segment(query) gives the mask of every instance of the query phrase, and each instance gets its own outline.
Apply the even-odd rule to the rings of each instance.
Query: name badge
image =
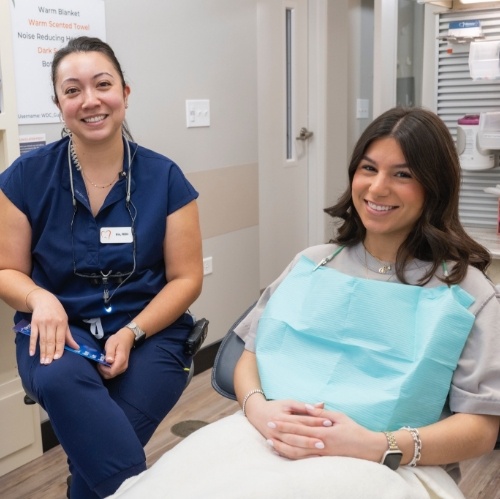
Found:
[[[133,242],[133,238],[132,231],[131,227],[102,227],[100,230],[100,242],[103,244],[131,243]]]

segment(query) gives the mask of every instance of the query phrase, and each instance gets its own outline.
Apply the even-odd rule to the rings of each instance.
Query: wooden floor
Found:
[[[212,422],[236,411],[238,407],[237,403],[226,399],[217,394],[210,385],[211,369],[194,377],[179,402],[159,427],[146,448],[148,465],[151,465],[165,452],[182,439],[172,433],[171,428],[177,423],[188,420]],[[64,499],[66,495],[66,478],[68,474],[65,455],[60,445],[46,452],[43,456],[20,468],[0,477],[0,498],[5,499]],[[463,463],[463,476],[461,487],[467,499],[500,499],[500,451],[495,451],[481,458]],[[221,495],[221,499],[229,499]]]

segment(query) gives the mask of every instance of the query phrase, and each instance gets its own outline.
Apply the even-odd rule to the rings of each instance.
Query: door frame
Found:
[[[327,14],[328,4],[327,0],[309,0],[308,13],[308,37],[309,41],[308,60],[308,128],[314,132],[314,139],[309,144],[308,191],[308,246],[324,242],[325,232],[325,218],[322,211],[326,206],[324,185],[326,162],[325,148],[327,113],[327,76],[328,18]]]
[[[308,223],[307,246],[322,244],[333,238],[333,220],[323,212],[324,208],[334,203],[344,191],[347,184],[347,171],[349,142],[348,131],[350,78],[349,69],[349,51],[345,49],[349,42],[350,0],[336,0],[335,5],[329,0],[308,0],[308,117],[306,126],[315,134],[308,144],[309,161],[308,176]],[[260,253],[260,280],[261,288],[267,285],[263,270],[264,262],[273,256]],[[280,262],[280,272],[288,262]],[[260,218],[266,215],[261,205]],[[259,92],[266,90],[259,88]]]
[[[308,71],[309,79],[308,126],[314,133],[314,139],[309,144],[309,225],[308,246],[327,243],[333,237],[333,228],[332,219],[324,213],[324,209],[336,202],[347,186],[347,168],[349,153],[349,122],[350,68],[349,64],[351,53],[347,49],[350,33],[350,0],[335,0],[335,4],[330,0],[309,0],[308,36],[309,40],[309,64]]]

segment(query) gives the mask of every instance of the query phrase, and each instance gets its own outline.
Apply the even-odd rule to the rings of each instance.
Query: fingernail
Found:
[[[46,359],[45,358],[41,358],[40,361],[41,364],[45,364],[46,363]]]
[[[276,428],[276,424],[273,422],[269,422],[268,421],[267,426],[270,428],[274,429]]]
[[[56,355],[55,353],[53,359],[56,360],[60,358],[60,355],[56,353]]]
[[[332,421],[328,420],[324,420],[323,422],[323,426],[328,427],[329,427],[333,425]]]
[[[313,405],[309,404],[306,403],[305,405],[306,409],[310,410],[314,410],[315,409]]]
[[[271,439],[267,439],[266,441],[269,446],[274,447],[273,441]]]
[[[318,449],[324,449],[325,446],[323,442],[320,441],[315,444],[315,447]]]

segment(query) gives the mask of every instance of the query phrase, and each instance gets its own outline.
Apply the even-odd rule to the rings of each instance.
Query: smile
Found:
[[[91,118],[86,118],[81,121],[84,121],[86,123],[95,123],[104,120],[106,117],[106,115],[98,115],[100,116],[89,117]]]
[[[375,204],[375,203],[368,201],[366,201],[368,207],[373,210],[381,212],[387,212],[389,211],[397,208],[397,206],[391,206]]]

